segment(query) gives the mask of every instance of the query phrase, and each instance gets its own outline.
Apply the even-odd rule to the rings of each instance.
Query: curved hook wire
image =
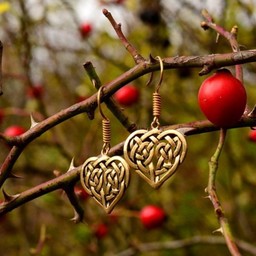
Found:
[[[101,102],[100,102],[102,91],[104,88],[104,86],[103,86],[99,88],[97,96],[97,102],[99,110],[99,111],[101,115],[104,120],[109,120],[105,115],[102,110],[101,106]]]
[[[111,133],[110,125],[110,121],[105,115],[102,110],[101,106],[101,102],[100,102],[102,91],[104,88],[104,86],[101,86],[98,91],[97,98],[97,102],[100,114],[101,114],[102,118],[102,129],[103,141],[103,145],[101,153],[103,155],[107,155],[110,149]],[[95,81],[92,82],[95,83]]]
[[[156,57],[158,60],[160,64],[160,77],[158,83],[156,87],[156,92],[158,92],[162,83],[163,79],[163,70],[164,72],[163,62],[160,56],[156,56]]]

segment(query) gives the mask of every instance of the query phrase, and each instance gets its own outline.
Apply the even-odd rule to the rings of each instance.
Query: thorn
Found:
[[[4,199],[4,202],[10,202],[15,200],[21,195],[19,194],[13,195],[9,195],[3,188],[2,191],[5,201]]]
[[[153,57],[151,53],[150,53],[149,57],[150,61],[151,64],[152,62],[152,64],[157,62],[157,60]]]
[[[184,128],[179,128],[176,130],[183,134],[185,135],[185,134],[190,132],[196,129],[193,127],[182,127]]]
[[[76,224],[82,222],[83,220],[82,221],[82,216],[80,216],[75,210],[74,213],[74,217],[70,219],[70,220]]]
[[[75,168],[74,163],[74,157],[73,157],[70,164],[69,168],[67,172],[68,172]]]
[[[219,233],[223,234],[223,230],[221,226],[219,229],[213,231],[212,233],[214,233],[221,232]]]
[[[9,175],[9,178],[22,179],[23,177],[15,174],[11,172]]]
[[[255,118],[256,116],[256,106],[254,106],[252,110],[248,115],[248,117],[253,118]]]
[[[38,124],[39,123],[35,121],[31,113],[30,116],[31,124],[30,128],[32,128]]]
[[[205,196],[202,198],[207,199],[211,199],[211,197],[209,196]]]

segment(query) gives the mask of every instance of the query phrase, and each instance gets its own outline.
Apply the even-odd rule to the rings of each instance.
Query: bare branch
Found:
[[[107,106],[110,110],[120,122],[127,130],[127,131],[132,132],[137,129],[137,128],[136,124],[130,121],[128,117],[129,116],[126,116],[122,110],[114,100],[112,97],[109,97],[105,102]],[[102,84],[91,62],[86,62],[84,65],[84,67],[87,73],[91,80],[91,81],[95,81],[96,90],[97,89],[99,89],[102,85]]]
[[[127,39],[123,33],[121,29],[121,24],[117,24],[115,20],[111,14],[107,9],[103,9],[103,13],[108,19],[116,32],[116,33],[119,38],[121,42],[125,47],[128,52],[130,53],[134,60],[136,64],[137,64],[144,61],[146,60],[139,54],[137,50]]]
[[[235,242],[235,240],[233,236],[227,219],[225,216],[218,197],[217,195],[215,181],[218,168],[218,162],[224,145],[226,134],[226,130],[221,128],[220,132],[220,136],[218,145],[216,150],[214,154],[209,162],[209,179],[207,188],[207,192],[212,203],[217,217],[221,227],[218,231],[220,231],[223,235],[231,255],[235,256],[239,256],[241,255]]]
[[[134,247],[129,248],[121,252],[116,254],[116,256],[128,256],[137,255],[138,252],[148,252],[166,250],[172,250],[181,248],[190,247],[197,245],[203,244],[210,245],[225,245],[225,241],[222,237],[210,236],[195,236],[190,238],[179,240],[170,241],[162,242],[155,242],[139,244]],[[256,247],[241,240],[237,240],[237,243],[240,248],[246,252],[250,253],[254,255],[256,254]]]

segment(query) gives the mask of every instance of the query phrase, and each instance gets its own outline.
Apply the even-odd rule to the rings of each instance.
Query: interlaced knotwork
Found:
[[[123,158],[118,156],[110,157],[106,155],[102,155],[101,157],[92,157],[87,160],[84,164],[81,173],[80,179],[83,186],[87,193],[91,195],[105,210],[108,214],[112,211],[114,207],[122,197],[129,183],[129,166]]]
[[[183,162],[187,149],[187,144],[183,134],[175,130],[167,130],[162,132],[158,129],[153,129],[149,131],[147,130],[138,130],[131,134],[126,141],[124,147],[124,156],[129,165],[144,179],[152,186],[156,188],[160,187],[167,179],[175,173],[179,164]]]

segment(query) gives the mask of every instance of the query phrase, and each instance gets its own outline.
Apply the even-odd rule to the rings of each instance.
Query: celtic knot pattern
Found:
[[[118,156],[110,157],[106,155],[102,155],[101,157],[92,157],[87,160],[83,165],[80,178],[82,185],[87,192],[89,194],[104,208],[107,213],[110,213],[121,198],[124,194],[127,187],[128,187],[130,178],[129,173],[129,166],[123,158]]]
[[[149,130],[138,130],[132,133],[127,139],[124,146],[124,157],[130,166],[135,169],[136,172],[154,188],[158,188],[171,176],[175,173],[180,163],[182,163],[185,157],[187,149],[187,144],[184,135],[179,132],[175,130],[167,130],[162,132],[157,128],[147,131]]]

